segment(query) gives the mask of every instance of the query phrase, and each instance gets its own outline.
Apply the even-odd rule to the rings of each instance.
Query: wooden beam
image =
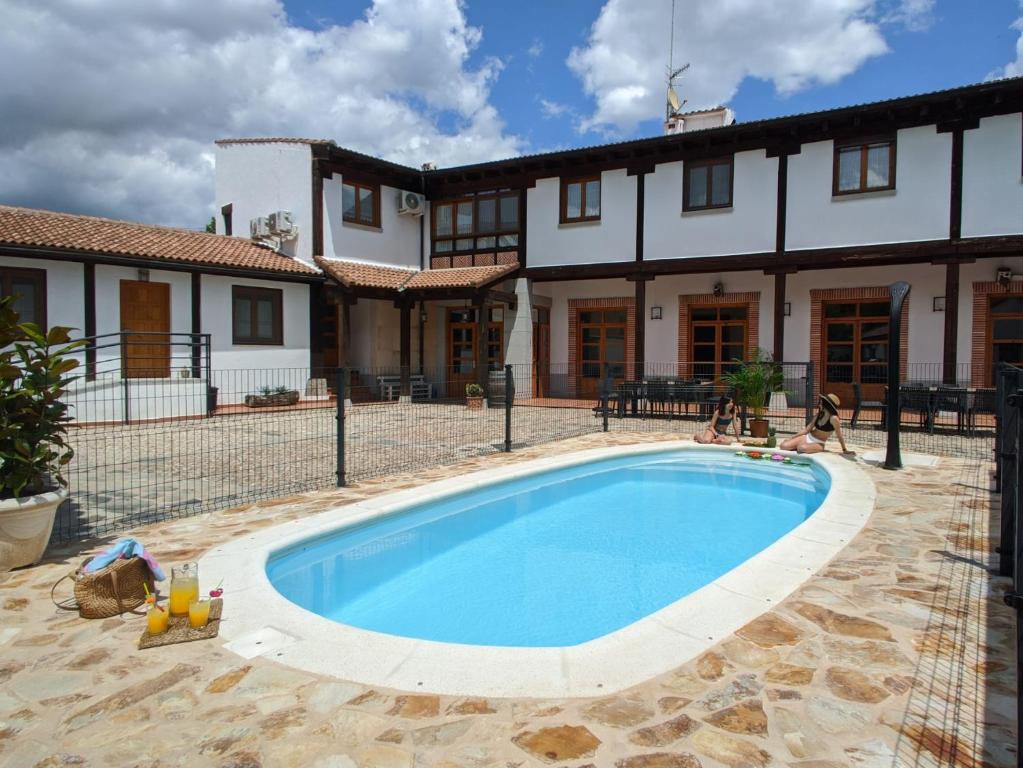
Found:
[[[635,258],[636,262],[641,263],[644,258],[644,236],[645,182],[645,173],[639,173],[636,178],[636,214],[635,237]]]
[[[401,302],[400,309],[400,330],[399,337],[400,353],[400,394],[402,398],[410,398],[411,394],[410,382],[411,364],[411,302]]]
[[[527,230],[528,214],[527,210],[528,196],[528,189],[524,187],[520,191],[519,214],[519,229],[518,252],[518,260],[521,268],[527,267]]]
[[[192,378],[201,378],[202,348],[199,342],[199,336],[202,332],[201,291],[201,273],[194,271],[191,275],[191,331],[193,335],[191,341],[191,356]]]
[[[514,292],[503,291],[489,288],[486,292],[486,299],[505,304],[512,310],[517,309],[517,296]]]
[[[473,306],[476,312],[476,319],[477,323],[476,334],[475,366],[476,382],[483,388],[485,394],[487,389],[488,368],[487,349],[487,313],[487,309],[484,294],[480,293],[473,300]]]
[[[97,332],[95,284],[95,264],[87,262],[84,266],[84,294],[83,298],[84,320],[84,336],[89,337],[97,336]],[[86,376],[88,381],[95,381],[96,369],[96,351],[94,342],[90,342],[85,351],[86,365]]]
[[[951,177],[950,190],[950,212],[949,235],[952,242],[961,239],[962,204],[963,158],[964,131],[959,128],[952,131]]]
[[[943,358],[943,381],[949,385],[957,385],[957,367],[958,320],[959,298],[960,267],[958,263],[950,263],[946,265]]]
[[[635,327],[634,376],[635,380],[642,380],[645,374],[645,329],[647,320],[646,315],[646,281],[636,281],[635,286],[635,310],[636,316]]]
[[[776,241],[775,250],[780,258],[785,252],[786,246],[787,193],[788,155],[778,155],[776,214]]]

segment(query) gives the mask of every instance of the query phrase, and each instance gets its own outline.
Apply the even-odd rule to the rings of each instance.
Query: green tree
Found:
[[[209,221],[206,225],[205,230],[206,233],[216,234],[216,226],[215,217],[211,216]]]

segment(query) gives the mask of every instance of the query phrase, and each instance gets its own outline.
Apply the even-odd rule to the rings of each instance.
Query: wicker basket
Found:
[[[83,571],[89,560],[84,561],[78,569],[59,580],[51,591],[51,597],[59,584],[65,579],[73,579],[74,601],[55,602],[59,607],[69,610],[77,610],[82,618],[109,618],[134,610],[145,603],[147,587],[151,594],[155,594],[154,580],[148,565],[140,556],[126,559],[118,559],[106,567],[92,573]]]

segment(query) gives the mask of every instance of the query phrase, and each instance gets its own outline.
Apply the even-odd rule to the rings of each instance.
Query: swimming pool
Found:
[[[575,646],[615,632],[693,593],[754,556],[808,519],[826,498],[830,475],[814,462],[788,464],[747,458],[718,450],[690,449],[602,459],[484,486],[297,543],[270,555],[265,569],[270,582],[280,594],[300,607],[338,623],[371,631],[438,642],[488,646],[541,647]]]

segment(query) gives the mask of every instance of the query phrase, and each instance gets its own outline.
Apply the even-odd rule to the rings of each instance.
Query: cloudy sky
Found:
[[[671,0],[519,0],[514,2],[440,0],[0,0],[0,116],[0,202],[198,228],[212,212],[213,140],[224,137],[280,135],[332,138],[345,146],[407,164],[457,164],[659,133],[670,36]],[[680,89],[689,109],[727,102],[745,120],[881,99],[1023,73],[1023,8],[1018,0],[676,0],[675,61],[692,63]]]

